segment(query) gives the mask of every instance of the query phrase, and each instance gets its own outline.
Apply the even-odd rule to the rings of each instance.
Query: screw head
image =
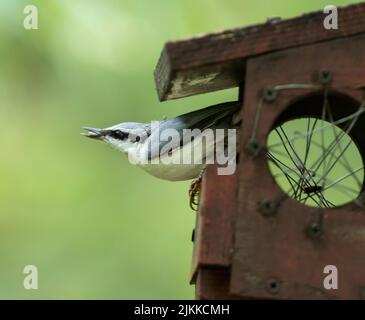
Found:
[[[257,157],[259,155],[261,148],[261,147],[258,141],[254,139],[253,139],[249,141],[246,147],[247,151],[254,157]]]
[[[270,217],[274,216],[277,212],[278,211],[279,203],[271,201],[264,200],[259,202],[259,210],[264,217]]]
[[[320,83],[324,85],[329,84],[332,80],[332,73],[331,71],[326,69],[321,69],[319,73],[319,79]]]
[[[263,97],[266,102],[271,102],[275,100],[277,96],[277,91],[274,87],[270,86],[269,86],[265,88],[263,92]]]
[[[266,289],[269,293],[274,294],[280,293],[279,292],[281,288],[281,284],[279,280],[277,279],[269,279],[266,283]]]
[[[323,235],[323,231],[321,225],[315,222],[312,222],[307,228],[307,234],[310,238],[315,239],[319,239]]]

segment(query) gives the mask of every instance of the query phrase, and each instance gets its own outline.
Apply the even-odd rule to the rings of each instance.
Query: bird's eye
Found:
[[[137,141],[135,142],[139,142],[140,140],[140,136],[136,136],[135,140]]]
[[[116,139],[123,140],[127,137],[127,134],[123,132],[120,130],[114,130],[112,133],[112,137]]]

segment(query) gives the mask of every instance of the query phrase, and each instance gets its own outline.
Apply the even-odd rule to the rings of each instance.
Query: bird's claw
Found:
[[[199,204],[201,187],[202,177],[198,177],[198,178],[193,180],[190,187],[189,192],[190,203],[190,208],[195,211],[199,210],[198,209]]]

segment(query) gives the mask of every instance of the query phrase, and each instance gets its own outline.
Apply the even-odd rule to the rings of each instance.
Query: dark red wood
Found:
[[[325,14],[321,11],[286,20],[272,21],[264,24],[224,31],[184,40],[167,42],[162,52],[155,71],[155,80],[160,100],[174,99],[196,94],[237,86],[244,83],[245,79],[241,76],[244,71],[247,58],[275,51],[357,35],[365,32],[365,3],[362,3],[339,8],[339,30],[326,30],[323,25]]]
[[[195,295],[196,293],[196,299],[201,300],[210,300],[217,299],[221,300],[232,299],[238,299],[239,297],[229,293],[230,273],[230,268],[213,268],[201,267],[197,276],[196,287]]]
[[[213,165],[209,165],[206,170],[202,185],[202,191],[199,211],[197,214],[197,222],[195,230],[195,241],[193,257],[192,276],[192,282],[194,282],[198,268],[203,266],[207,267],[228,267],[231,262],[231,257],[233,250],[233,226],[236,209],[237,188],[235,175],[217,176],[217,166]]]
[[[350,204],[334,209],[322,209],[324,233],[322,239],[310,239],[306,232],[308,226],[318,214],[319,210],[303,205],[296,201],[288,198],[281,204],[276,215],[269,218],[262,215],[259,209],[259,202],[277,200],[283,197],[283,193],[270,174],[264,151],[256,159],[247,153],[245,147],[250,139],[261,93],[265,87],[291,83],[312,83],[321,68],[333,71],[332,89],[361,102],[364,96],[360,90],[348,89],[348,85],[365,84],[365,35],[285,50],[249,59],[247,64],[246,79],[244,105],[242,116],[242,145],[239,168],[239,190],[235,231],[235,247],[232,265],[230,291],[238,295],[262,298],[359,299],[365,284],[365,212],[357,206]],[[265,146],[267,137],[277,118],[285,110],[295,101],[315,92],[312,90],[296,89],[279,92],[275,101],[264,104],[259,123],[256,137],[260,145]],[[323,268],[327,265],[336,265],[339,273],[339,290],[325,290],[323,286],[324,273]],[[275,290],[270,290],[270,285],[273,281],[276,285]]]
[[[315,209],[288,198],[283,202],[275,215],[266,218],[260,211],[258,203],[283,198],[283,193],[270,174],[266,157],[263,151],[256,159],[247,153],[246,147],[251,135],[255,117],[263,89],[268,86],[291,83],[311,83],[316,80],[320,69],[330,69],[334,77],[330,87],[338,94],[345,95],[359,102],[364,98],[364,91],[349,88],[348,84],[365,86],[365,3],[361,3],[339,9],[339,30],[326,30],[323,26],[325,14],[321,11],[286,20],[271,21],[264,24],[231,30],[180,41],[169,42],[165,45],[155,71],[155,79],[160,100],[167,100],[231,87],[240,86],[243,103],[240,161],[236,176],[216,176],[216,166],[208,166],[203,182],[201,202],[196,226],[192,273],[192,283],[196,283],[196,295],[198,299],[259,298],[359,299],[365,297],[365,211],[351,204],[334,209]],[[280,115],[299,99],[315,93],[314,89],[295,89],[280,92],[274,102],[265,103],[258,125],[256,138],[261,146],[265,146],[268,134]],[[323,289],[324,265],[337,265],[339,274],[339,289],[334,291]],[[324,234],[316,240],[308,237],[307,228],[319,214],[323,214]],[[353,129],[359,133],[365,126],[365,121],[363,127]],[[365,151],[365,134],[361,146]]]

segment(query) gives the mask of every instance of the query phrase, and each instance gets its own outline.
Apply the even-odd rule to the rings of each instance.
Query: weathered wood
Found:
[[[281,200],[284,194],[275,182],[269,170],[266,156],[263,151],[259,157],[253,159],[244,149],[251,136],[261,92],[267,86],[291,83],[312,83],[321,68],[333,71],[333,81],[330,85],[336,93],[350,97],[359,102],[363,100],[363,91],[349,89],[348,85],[365,84],[365,36],[361,35],[277,52],[249,59],[245,76],[251,81],[246,81],[244,105],[242,116],[242,146],[240,159],[239,198],[235,230],[235,249],[232,264],[230,292],[244,296],[252,296],[260,298],[319,299],[359,299],[365,284],[365,218],[364,211],[351,203],[335,209],[315,209],[288,198],[282,202],[276,214],[271,217],[263,216],[259,208],[259,202]],[[275,101],[264,104],[258,124],[256,139],[260,145],[265,146],[269,132],[283,111],[292,110],[293,106],[299,99],[316,94],[314,90],[294,89],[279,92]],[[326,290],[323,286],[323,268],[327,265],[335,265],[339,272],[339,290]],[[323,237],[316,239],[311,239],[306,232],[309,225],[319,212],[323,212]],[[364,140],[363,129],[365,125],[365,115],[359,118],[359,128],[354,132],[359,140]],[[308,115],[315,106],[304,103],[301,108]],[[350,108],[350,103],[340,103],[338,107],[343,109]]]
[[[192,274],[192,282],[194,282],[198,268],[203,266],[228,267],[231,262],[231,258],[233,247],[233,226],[236,209],[237,188],[236,181],[236,175],[217,176],[217,165],[209,165],[206,170],[202,185],[202,192],[199,211],[197,215],[197,222],[195,230],[195,243],[193,255]]]
[[[155,71],[155,78],[158,94],[161,101],[178,98],[211,91],[239,86],[244,84],[244,77],[240,76],[244,72],[246,58],[270,52],[356,35],[365,32],[365,3],[339,8],[339,30],[326,30],[323,25],[325,14],[321,11],[286,20],[272,21],[264,24],[224,31],[184,40],[170,42],[166,43]]]
[[[198,274],[195,291],[196,299],[201,300],[228,300],[237,299],[240,297],[230,294],[229,292],[230,272],[229,268],[213,268],[201,267]]]
[[[339,30],[327,30],[322,26],[325,15],[322,11],[283,21],[275,20],[264,24],[166,43],[155,71],[155,78],[160,100],[168,100],[221,89],[240,86],[243,103],[240,160],[238,171],[235,176],[216,176],[216,166],[208,166],[203,182],[201,204],[197,218],[191,282],[196,284],[196,295],[198,299],[257,298],[304,298],[315,299],[364,298],[365,286],[365,231],[365,213],[352,204],[333,209],[315,209],[288,198],[282,202],[276,215],[269,217],[263,215],[258,206],[259,202],[283,199],[283,192],[275,182],[269,170],[266,156],[263,152],[255,159],[247,153],[246,146],[251,136],[261,92],[266,86],[290,83],[310,83],[316,80],[319,70],[330,69],[334,76],[331,86],[336,90],[336,99],[339,112],[363,99],[363,91],[350,89],[347,85],[365,85],[365,2],[339,9]],[[256,138],[261,146],[265,146],[268,134],[274,125],[284,115],[296,115],[296,109],[304,109],[308,114],[317,113],[315,100],[307,100],[300,104],[297,99],[319,94],[314,89],[304,90],[280,91],[277,99],[269,104],[265,103],[258,125]],[[334,292],[323,289],[324,265],[337,265],[339,272],[339,289]],[[307,227],[320,212],[323,216],[324,235],[316,239],[308,237]],[[359,124],[355,125],[351,133],[358,136],[357,144],[360,150],[365,150],[365,137],[363,133],[365,119],[363,114]],[[352,97],[344,100],[338,97]]]

